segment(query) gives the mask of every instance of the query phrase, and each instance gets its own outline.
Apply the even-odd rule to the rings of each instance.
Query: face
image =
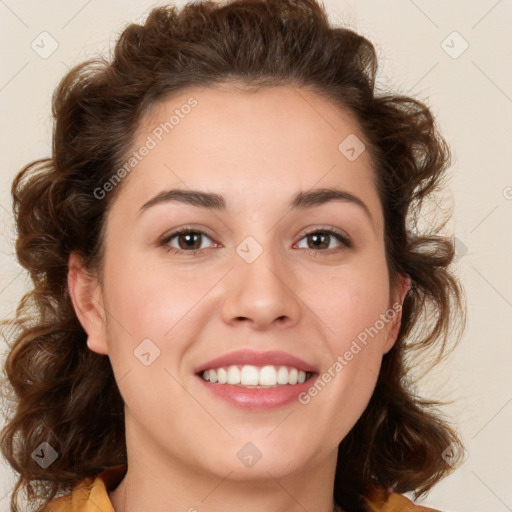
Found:
[[[309,90],[281,87],[249,93],[227,89],[191,89],[161,103],[146,116],[137,132],[136,157],[107,216],[103,281],[82,282],[94,299],[90,308],[81,307],[79,293],[73,293],[74,303],[87,334],[89,349],[109,356],[125,406],[129,460],[163,463],[223,477],[230,471],[233,479],[255,478],[270,472],[276,479],[320,464],[334,469],[338,445],[364,411],[375,385],[383,354],[390,349],[397,335],[403,286],[395,294],[390,287],[384,247],[384,224],[369,153],[363,149],[363,135],[350,115]],[[70,287],[83,279],[71,270]]]

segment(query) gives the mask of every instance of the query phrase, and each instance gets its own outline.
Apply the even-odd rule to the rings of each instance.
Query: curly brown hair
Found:
[[[114,465],[127,463],[123,404],[108,357],[88,350],[85,333],[74,312],[67,286],[69,253],[77,250],[91,272],[101,267],[106,212],[122,188],[121,184],[100,200],[92,192],[104,184],[123,163],[132,148],[138,124],[148,109],[173,93],[194,86],[207,87],[236,81],[246,88],[281,86],[307,87],[351,112],[358,120],[374,162],[378,190],[384,213],[386,254],[391,283],[398,274],[410,276],[412,285],[403,304],[401,328],[395,345],[384,357],[376,388],[364,413],[340,445],[334,492],[335,501],[346,510],[361,511],[372,484],[421,496],[455,467],[463,452],[460,440],[436,407],[441,403],[421,399],[410,376],[417,360],[411,356],[433,354],[432,365],[438,362],[458,340],[465,319],[461,286],[448,269],[454,255],[453,243],[437,229],[422,233],[414,226],[423,202],[439,188],[450,160],[449,148],[437,130],[432,113],[424,103],[406,96],[379,93],[375,85],[377,61],[373,44],[352,30],[330,25],[325,10],[314,0],[239,0],[220,6],[210,2],[188,4],[180,10],[172,6],[153,8],[143,24],[129,24],[118,38],[111,60],[95,58],[73,68],[61,81],[53,95],[52,110],[54,118],[52,157],[31,162],[20,170],[11,187],[17,232],[16,251],[19,262],[30,274],[34,288],[22,297],[15,318],[2,323],[13,329],[5,365],[4,392],[12,394],[10,416],[1,434],[1,451],[19,476],[11,500],[11,511],[17,512],[19,494],[24,489],[29,503],[48,502],[83,479]],[[33,460],[31,453],[43,440],[58,448],[58,459],[45,470]],[[441,455],[450,446],[451,462]]]

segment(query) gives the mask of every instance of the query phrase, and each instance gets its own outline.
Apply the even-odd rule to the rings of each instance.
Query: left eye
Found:
[[[298,248],[313,249],[326,249],[324,250],[332,249],[340,245],[348,247],[351,246],[349,242],[346,238],[339,234],[333,231],[328,230],[324,231],[317,231],[310,233],[306,234],[301,240],[305,240],[306,245]],[[335,240],[339,243],[334,247],[331,246],[331,242]]]

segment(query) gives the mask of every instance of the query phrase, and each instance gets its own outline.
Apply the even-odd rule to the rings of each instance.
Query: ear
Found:
[[[68,261],[68,289],[74,309],[80,323],[87,334],[87,345],[89,349],[100,354],[108,354],[108,349],[106,339],[106,325],[105,321],[106,317],[103,305],[103,298],[100,283],[97,277],[89,273],[81,257],[76,252],[72,252]]]
[[[401,326],[402,308],[405,297],[411,287],[411,280],[409,276],[401,274],[399,274],[396,279],[397,279],[392,297],[392,301],[390,310],[395,313],[390,322],[386,340],[383,347],[383,354],[387,353],[392,348],[396,341]]]

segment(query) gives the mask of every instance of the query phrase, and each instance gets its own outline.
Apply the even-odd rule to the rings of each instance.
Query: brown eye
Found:
[[[325,249],[329,248],[330,235],[323,233],[315,233],[313,234],[307,235],[308,245],[309,248],[318,248]]]
[[[190,233],[181,234],[177,237],[179,248],[184,250],[189,249],[199,249],[201,246],[201,233],[190,232]]]
[[[305,245],[299,245],[299,248],[303,248],[311,250],[319,250],[323,251],[332,250],[340,250],[351,247],[352,245],[348,238],[338,233],[331,230],[323,230],[309,233],[304,236],[301,241],[305,240]]]
[[[203,243],[205,238],[211,241],[210,237],[201,231],[183,230],[171,234],[162,241],[162,245],[166,245],[171,249],[175,249],[178,253],[179,251],[186,252],[193,252],[209,247]]]

